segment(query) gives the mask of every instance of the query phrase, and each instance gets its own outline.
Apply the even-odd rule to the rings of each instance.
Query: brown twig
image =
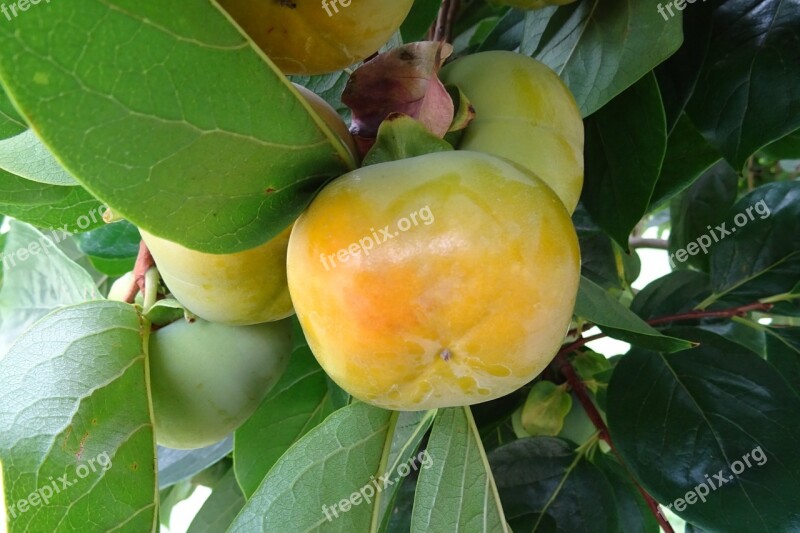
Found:
[[[643,248],[647,248],[665,250],[669,250],[669,242],[666,240],[635,237],[629,240],[629,246],[634,249]]]
[[[139,251],[134,269],[134,279],[130,290],[125,301],[128,303],[133,303],[138,293],[144,294],[145,282],[145,276],[148,270],[156,265],[154,260],[144,241],[141,241]]]
[[[460,9],[460,0],[443,0],[436,20],[428,33],[428,40],[438,41],[451,42],[453,37],[453,31],[454,23]]]
[[[566,379],[588,416],[599,433],[600,438],[606,442],[623,467],[627,470],[630,478],[644,499],[663,530],[668,533],[674,533],[673,529],[662,513],[657,501],[644,490],[635,479],[622,459],[612,441],[608,428],[585,385],[572,366],[567,355],[579,349],[588,343],[607,336],[604,332],[587,337],[582,337],[564,347],[559,351],[551,365],[559,370]],[[697,320],[705,318],[729,318],[739,316],[743,316],[752,311],[767,311],[773,307],[770,303],[755,302],[755,303],[717,311],[694,311],[651,319],[647,323],[651,325],[656,325],[689,320]]]

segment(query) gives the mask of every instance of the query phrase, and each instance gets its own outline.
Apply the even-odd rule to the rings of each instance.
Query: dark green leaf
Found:
[[[606,290],[613,289],[619,292],[626,290],[640,274],[641,268],[641,261],[638,253],[627,253],[594,223],[582,204],[579,204],[573,216],[578,235],[581,252],[581,271],[583,275]]]
[[[651,206],[654,207],[671,198],[693,183],[700,175],[723,158],[706,141],[684,113],[681,113],[676,125],[670,130],[667,142],[667,149],[662,168],[651,199]]]
[[[119,221],[102,227],[96,230],[76,236],[79,247],[87,256],[109,259],[123,259],[137,256],[141,239],[138,229],[127,221]]]
[[[11,533],[18,531],[107,530],[151,531],[155,523],[157,488],[154,467],[154,439],[147,394],[145,357],[140,320],[133,306],[115,302],[92,302],[54,311],[22,336],[0,362],[0,452]]]
[[[691,95],[685,109],[701,133],[737,169],[743,168],[746,160],[758,149],[800,128],[800,76],[796,75],[800,67],[800,13],[795,2],[780,0],[729,0],[694,5],[685,11],[686,33],[694,35],[683,53],[702,59],[702,65],[691,85]],[[673,61],[681,61],[679,55]]]
[[[619,532],[624,533],[657,533],[661,531],[657,522],[646,502],[623,467],[608,455],[601,453],[596,453],[592,462],[601,470],[612,487],[619,521]]]
[[[576,453],[575,446],[561,439],[549,437],[533,437],[518,440],[493,451],[489,458],[503,505],[513,531],[554,532],[578,532],[617,531],[617,519],[612,488],[602,473],[583,456]]]
[[[26,118],[32,122],[43,141],[77,180],[123,217],[154,234],[201,251],[221,253],[245,250],[264,242],[291,224],[323,183],[355,166],[346,148],[305,102],[282,74],[260,54],[215,5],[204,0],[190,0],[179,3],[144,3],[128,0],[99,3],[89,0],[44,4],[0,26],[0,78]],[[79,17],[78,26],[67,22]]]
[[[796,420],[800,407],[800,397],[770,364],[743,347],[710,333],[696,330],[694,338],[703,344],[693,350],[667,355],[637,349],[624,356],[615,369],[608,392],[608,420],[613,439],[626,464],[634,471],[647,491],[687,520],[715,531],[752,533],[757,532],[792,531],[800,527],[800,515],[795,496],[800,490],[800,458],[795,449],[800,433]],[[713,490],[706,483],[719,474],[728,480]],[[745,455],[753,453],[751,465],[743,468]],[[705,492],[705,502],[700,502],[696,491]]]
[[[729,292],[735,289],[738,297],[749,302],[760,298],[790,291],[800,276],[800,181],[773,183],[760,187],[744,197],[732,207],[726,218],[727,224],[725,228],[715,228],[715,235],[720,241],[711,254],[711,280],[715,293],[720,294]]]
[[[442,4],[440,0],[414,0],[410,13],[403,22],[400,29],[404,43],[414,42],[424,40],[428,30],[435,21],[440,8]]]
[[[778,369],[778,370],[800,395],[800,328],[766,328],[766,340],[767,360]]]
[[[762,151],[767,156],[777,160],[786,159],[800,159],[800,130],[793,132],[765,147]]]
[[[652,282],[637,294],[631,305],[631,310],[645,320],[667,316],[690,311],[711,294],[710,279],[706,273],[689,270],[678,270]]]
[[[713,249],[715,243],[710,234],[711,229],[724,220],[736,200],[738,189],[738,174],[724,161],[720,161],[707,171],[689,188],[671,203],[671,230],[669,240],[670,264],[672,268],[686,268],[690,266],[698,270],[708,271],[710,266],[709,251]]]
[[[302,345],[294,350],[288,369],[263,401],[255,414],[235,433],[235,467],[237,478],[246,496],[252,496],[264,478],[277,461],[289,448],[320,423],[335,410],[330,398],[325,375],[307,345]]]
[[[521,52],[545,63],[558,73],[573,93],[584,117],[591,115],[634,84],[678,49],[682,42],[682,35],[680,15],[666,23],[651,3],[620,0],[585,0],[567,6],[530,11],[525,16]],[[639,115],[638,119],[646,119],[648,115]],[[636,153],[631,149],[630,156]]]
[[[617,97],[586,121],[586,177],[581,199],[592,217],[623,249],[627,250],[629,234],[647,211],[654,188],[659,175],[666,148],[666,125],[658,87],[654,75],[650,74]]]
[[[426,451],[431,461],[421,470],[418,481],[412,518],[412,532],[437,531],[509,532],[491,470],[469,407],[443,409],[436,419]]]
[[[610,336],[637,345],[665,351],[676,351],[685,349],[691,346],[689,342],[676,338],[664,336],[614,299],[604,290],[586,278],[582,277],[575,309],[575,314],[597,325]]]

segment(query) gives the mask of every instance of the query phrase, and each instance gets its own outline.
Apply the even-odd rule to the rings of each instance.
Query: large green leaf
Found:
[[[0,293],[0,357],[4,353],[9,344],[26,329],[52,310],[60,306],[71,305],[102,298],[89,274],[65,255],[57,246],[63,236],[58,234],[50,239],[31,226],[17,221],[12,221],[2,255],[3,283]]]
[[[627,253],[592,221],[582,204],[579,204],[572,217],[578,235],[581,254],[581,274],[605,289],[612,289],[618,292],[625,290],[640,275],[641,263],[639,255],[635,253]]]
[[[53,155],[41,142],[32,130],[27,130],[19,135],[0,141],[0,168],[12,173],[30,180],[51,185],[74,186],[78,184],[60,164]]]
[[[279,459],[232,525],[229,531],[252,533],[282,531],[288,527],[300,531],[371,532],[376,502],[374,498],[383,489],[386,482],[396,482],[391,473],[386,473],[385,480],[381,477],[395,417],[392,412],[375,408],[363,403],[354,403],[334,413],[295,444]]]
[[[682,339],[665,336],[650,326],[631,311],[622,305],[607,292],[587,278],[582,276],[575,309],[575,314],[597,325],[609,336],[640,346],[671,352],[686,349],[692,344]]]
[[[139,317],[133,306],[116,302],[93,302],[58,310],[44,318],[18,340],[0,364],[0,447],[10,532],[25,531],[71,532],[80,530],[145,532],[153,530],[156,523],[156,481],[153,467],[155,448],[146,384],[146,358],[142,343],[143,334]]]
[[[0,85],[0,139],[5,139],[19,134],[26,130],[27,126],[10,101]]]
[[[84,232],[101,227],[104,223],[102,216],[106,207],[83,188],[75,185],[75,187],[59,187],[67,190],[67,194],[60,200],[46,204],[10,204],[0,203],[0,213],[34,225],[43,228],[63,230],[71,234]]]
[[[800,128],[800,78],[797,74],[800,63],[800,47],[797,42],[800,13],[796,1],[776,0],[718,0],[691,6],[685,12],[687,42],[683,50],[672,61],[687,62],[699,64],[699,72],[691,72],[684,84],[689,94],[686,111],[703,136],[737,169],[743,168],[746,160],[758,149]]]
[[[29,206],[56,203],[66,198],[73,189],[69,187],[63,187],[44,184],[26,179],[7,172],[0,168],[0,204]]]
[[[741,300],[751,302],[759,298],[790,291],[800,276],[800,181],[773,183],[760,187],[744,197],[731,208],[726,218],[726,228],[714,228],[715,235],[720,241],[711,254],[711,280],[715,293],[727,293],[735,290]]]
[[[655,185],[658,178],[665,153],[667,140],[665,118],[658,87],[653,73],[647,76],[617,97],[586,121],[586,176],[581,200],[595,221],[624,249],[628,250],[628,238],[632,230],[648,210]]]
[[[648,320],[690,311],[711,294],[710,278],[706,273],[692,270],[681,269],[671,273],[650,283],[635,296],[630,309],[644,320]]]
[[[23,114],[73,177],[122,216],[152,233],[202,251],[222,253],[247,249],[262,243],[292,223],[323,183],[355,165],[345,146],[314,113],[282,74],[248,41],[212,3],[205,0],[188,0],[178,3],[76,0],[40,5],[21,16],[0,25],[0,78]]]
[[[584,117],[591,115],[644,76],[678,49],[682,42],[681,14],[666,23],[651,3],[620,0],[585,0],[562,8],[530,11],[525,16],[523,37],[520,51],[545,63],[559,74],[574,94]],[[640,119],[648,118],[641,114]]]
[[[800,328],[765,328],[766,334],[766,340],[767,360],[777,368],[785,378],[800,395]]]
[[[509,532],[491,470],[469,407],[443,409],[435,420],[432,432],[426,451],[431,460],[431,467],[421,470],[418,480],[410,530],[414,533],[433,531]]]
[[[612,488],[602,472],[589,462],[582,453],[578,453],[574,445],[564,440],[550,437],[532,437],[518,440],[494,450],[489,458],[509,524],[517,531],[546,532],[616,532],[618,520]]]
[[[673,200],[670,207],[671,223],[669,242],[669,261],[672,268],[686,268],[690,266],[703,271],[709,271],[709,254],[715,244],[709,228],[724,221],[737,196],[739,175],[722,159],[707,171],[690,187],[682,194]]]
[[[610,455],[596,453],[591,461],[602,471],[613,490],[619,523],[619,532],[624,533],[660,533],[659,525],[648,505],[629,476],[628,472]]]
[[[251,497],[269,471],[287,450],[335,410],[331,400],[325,374],[317,362],[307,345],[303,344],[294,350],[288,369],[262,402],[258,409],[243,426],[236,431],[234,452],[236,476],[246,496]]]
[[[698,330],[691,334],[683,328],[679,333],[702,343],[699,348],[669,355],[635,349],[624,356],[615,369],[608,391],[608,422],[617,450],[651,495],[687,520],[713,531],[753,533],[757,532],[794,531],[800,529],[800,516],[796,496],[800,490],[800,457],[796,450],[800,429],[796,422],[800,407],[800,397],[771,365],[749,350],[714,334]],[[697,491],[705,493],[701,502]],[[720,485],[713,489],[709,480]],[[749,454],[750,466],[743,458]]]

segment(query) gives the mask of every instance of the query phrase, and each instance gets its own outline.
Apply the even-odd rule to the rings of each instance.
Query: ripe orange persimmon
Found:
[[[549,187],[527,171],[503,159],[475,152],[462,151],[433,154],[361,168],[327,185],[295,224],[288,247],[288,278],[291,297],[311,349],[329,376],[356,398],[388,409],[413,410],[472,404],[504,396],[533,379],[554,357],[570,325],[579,279],[579,253],[576,233],[565,207]]]

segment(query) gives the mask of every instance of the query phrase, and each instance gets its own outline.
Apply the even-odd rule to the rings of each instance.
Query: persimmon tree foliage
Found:
[[[72,0],[34,3],[21,1],[3,6],[0,27],[0,458],[8,531],[153,531],[170,523],[171,510],[201,485],[212,489],[189,531],[514,532],[800,531],[800,181],[800,0],[713,0],[694,2],[448,0],[321,2]],[[665,248],[672,272],[643,286],[638,247]],[[588,346],[606,336],[631,346],[608,358]]]

